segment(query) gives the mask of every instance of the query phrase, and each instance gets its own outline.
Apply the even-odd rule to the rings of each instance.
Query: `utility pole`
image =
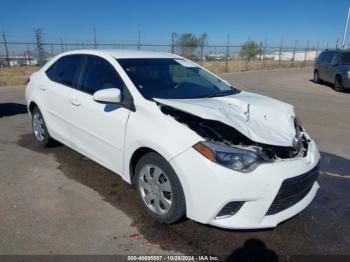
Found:
[[[139,29],[138,32],[138,42],[137,49],[140,50],[141,48],[141,34]]]
[[[94,49],[97,49],[97,42],[96,37],[96,33],[95,26],[93,31],[94,43]]]
[[[6,52],[6,60],[8,64],[9,68],[10,67],[10,63],[7,44],[5,33],[6,32],[2,31],[4,43]]]
[[[346,22],[344,30],[343,38],[342,43],[342,48],[344,49],[346,44],[345,44],[347,33],[349,20],[350,14],[350,7],[349,5],[347,16]]]
[[[36,42],[37,54],[38,59],[38,63],[41,67],[44,63],[45,61],[44,48],[43,50],[42,39],[42,29],[38,28],[35,28],[34,30]]]

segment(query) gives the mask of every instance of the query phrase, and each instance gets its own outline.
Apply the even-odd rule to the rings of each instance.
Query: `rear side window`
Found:
[[[122,91],[123,87],[123,83],[121,79],[114,68],[109,62],[102,58],[94,56],[88,56],[82,77],[80,83],[79,88],[88,93],[91,94],[99,90],[110,88],[116,88]]]
[[[68,55],[70,56],[65,56],[61,58],[53,65],[46,71],[47,76],[53,81],[66,85],[70,86],[74,86],[73,85],[74,80],[79,72],[78,73],[83,57],[84,56],[78,55]]]
[[[328,52],[326,56],[325,57],[325,62],[327,63],[331,63],[334,58],[334,57],[336,54],[336,52]]]
[[[341,63],[347,65],[349,65],[350,63],[350,52],[345,52],[347,53],[343,53],[341,57]]]

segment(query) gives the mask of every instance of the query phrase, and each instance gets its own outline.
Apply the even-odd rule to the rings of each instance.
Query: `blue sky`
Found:
[[[93,28],[96,28],[98,42],[136,42],[140,29],[142,42],[149,43],[169,43],[171,32],[192,32],[198,35],[207,31],[209,43],[226,43],[227,34],[230,34],[231,43],[236,44],[244,42],[249,38],[258,41],[262,41],[267,37],[268,45],[278,45],[283,37],[285,45],[293,45],[294,41],[298,39],[298,45],[305,45],[308,39],[312,46],[319,42],[320,46],[325,46],[328,41],[329,46],[334,46],[338,37],[341,41],[347,10],[350,0],[290,0],[260,1],[256,0],[244,1],[223,1],[219,0],[213,1],[185,1],[179,0],[175,1],[157,0],[140,1],[136,0],[128,1],[107,0],[89,1],[76,1],[70,0],[48,1],[38,0],[26,1],[12,0],[1,3],[0,29],[6,32],[8,41],[34,41],[33,27],[42,27],[44,42],[58,42],[61,37],[66,42],[93,41]]]

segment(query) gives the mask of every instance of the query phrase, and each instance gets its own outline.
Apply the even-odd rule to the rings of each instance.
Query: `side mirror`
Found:
[[[93,99],[98,102],[107,103],[120,103],[121,101],[121,93],[119,89],[115,88],[106,88],[108,89],[103,89],[95,92],[93,95]]]

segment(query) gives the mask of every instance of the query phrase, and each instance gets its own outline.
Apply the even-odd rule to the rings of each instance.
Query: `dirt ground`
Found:
[[[169,226],[156,224],[145,215],[136,197],[135,190],[124,182],[116,175],[63,145],[41,150],[34,142],[29,119],[26,113],[23,87],[0,87],[0,254],[207,254],[227,256],[231,257],[242,251],[265,250],[283,260],[287,260],[290,256],[331,255],[350,255],[350,156],[350,93],[337,93],[326,85],[317,85],[311,82],[312,72],[309,68],[224,74],[223,77],[241,89],[267,95],[293,104],[298,115],[307,131],[316,141],[322,154],[321,173],[319,179],[320,189],[314,201],[302,213],[270,230],[248,231],[226,230],[204,225],[188,220]]]

